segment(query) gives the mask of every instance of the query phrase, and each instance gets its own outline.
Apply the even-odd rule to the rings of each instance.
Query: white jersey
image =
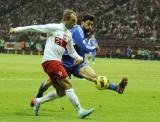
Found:
[[[68,51],[70,56],[74,58],[75,59],[81,59],[82,61],[82,57],[79,56],[75,50],[73,46],[72,34],[71,33],[65,26],[63,23],[58,24],[52,23],[54,24],[39,25],[27,26],[23,27],[19,27],[15,28],[15,32],[36,32],[47,33],[48,38],[45,46],[44,54],[42,62],[45,62],[51,60],[57,60],[61,61],[62,56],[66,48]]]

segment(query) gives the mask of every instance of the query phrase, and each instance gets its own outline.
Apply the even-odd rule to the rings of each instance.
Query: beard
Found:
[[[83,27],[84,32],[86,33],[90,33],[92,31],[89,29],[87,29]]]
[[[91,31],[92,30],[88,29],[82,28],[84,32],[84,34],[86,38],[90,35]]]

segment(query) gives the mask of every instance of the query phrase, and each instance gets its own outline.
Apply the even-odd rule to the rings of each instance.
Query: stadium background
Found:
[[[118,57],[123,58],[127,57],[127,46],[131,47],[132,53],[128,58],[154,59],[160,59],[160,20],[160,12],[159,8],[160,4],[159,0],[75,0],[65,0],[67,1],[59,0],[11,0],[1,0],[0,3],[0,52],[11,53],[24,53],[28,54],[32,53],[43,52],[44,44],[45,43],[44,38],[47,35],[42,35],[35,33],[23,33],[15,35],[9,35],[8,31],[10,27],[24,26],[28,25],[37,24],[44,24],[53,22],[57,22],[61,21],[61,17],[64,9],[68,8],[73,9],[77,12],[80,18],[86,12],[94,14],[96,16],[95,27],[96,37],[99,44],[102,50],[98,53],[98,56]],[[31,51],[33,52],[26,52]]]

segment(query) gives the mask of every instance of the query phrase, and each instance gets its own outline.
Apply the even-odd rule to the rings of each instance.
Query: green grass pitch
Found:
[[[41,62],[42,56],[28,55],[0,54],[0,122],[83,122],[148,122],[160,122],[160,61],[148,61],[138,60],[116,59],[112,59],[96,58],[96,63],[91,66],[96,70],[97,74],[106,76],[114,83],[118,83],[123,75],[128,75],[129,83],[125,92],[122,96],[112,91],[100,91],[96,90],[95,85],[87,80],[81,80],[73,77],[72,82],[75,90],[81,102],[81,105],[85,108],[89,108],[94,107],[95,111],[92,115],[83,120],[79,119],[75,110],[66,97],[53,101],[43,104],[40,109],[40,116],[34,116],[33,108],[29,106],[30,101],[34,96],[37,91],[39,86],[41,82],[47,78],[47,76],[44,72],[41,66]],[[48,91],[52,90],[51,87]]]

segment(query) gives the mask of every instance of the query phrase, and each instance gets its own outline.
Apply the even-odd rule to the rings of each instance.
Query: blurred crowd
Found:
[[[62,13],[64,9],[69,8],[75,10],[78,14],[80,18],[86,12],[94,14],[96,17],[95,27],[96,37],[99,43],[100,47],[105,48],[108,46],[113,47],[127,47],[129,44],[133,47],[151,47],[160,44],[160,1],[158,0],[75,0],[68,0],[66,1],[60,0],[11,0],[13,1],[8,0],[0,0],[0,38],[6,41],[13,41],[13,36],[8,33],[9,28],[12,27],[23,26],[35,24],[43,24],[62,21],[61,20]],[[14,37],[14,41],[26,41],[31,44],[34,43],[34,44],[39,43],[43,46],[42,40],[37,37],[42,35],[36,34],[29,34],[21,33],[23,34],[18,34]]]
[[[130,0],[130,1],[122,5],[123,6],[118,5],[114,11],[107,12],[104,16],[98,19],[103,21],[98,21],[99,23],[97,28],[102,27],[99,34],[104,35],[106,36],[102,38],[106,39],[111,43],[116,43],[120,42],[120,44],[126,44],[135,45],[139,47],[142,45],[155,45],[160,42],[160,38],[159,40],[160,34],[160,1],[158,0]],[[100,42],[104,43],[103,39],[101,39],[102,41]]]
[[[160,51],[159,51],[155,48],[133,48],[129,46],[127,47],[120,47],[122,48],[116,47],[118,48],[113,47],[109,47],[103,50],[103,53],[105,54],[102,54],[102,51],[100,55],[104,56],[102,55],[105,55],[106,58],[121,58],[136,59],[151,60],[160,59]]]

